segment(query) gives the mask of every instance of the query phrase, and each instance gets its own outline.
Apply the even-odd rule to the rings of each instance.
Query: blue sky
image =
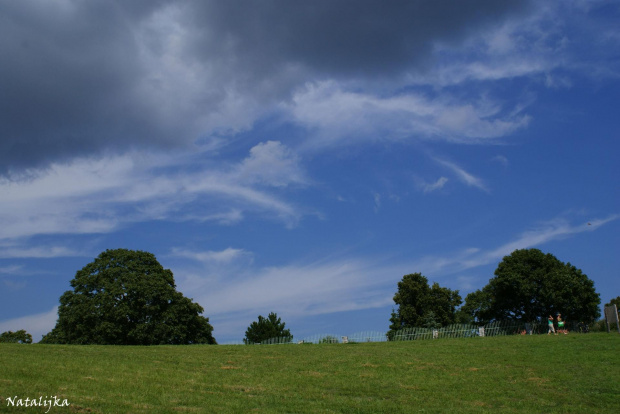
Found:
[[[58,300],[77,271],[106,249],[125,248],[150,251],[174,274],[178,290],[203,306],[219,343],[239,341],[256,316],[276,311],[296,338],[321,333],[345,335],[361,331],[387,331],[398,280],[415,271],[464,295],[486,285],[502,257],[519,248],[538,248],[578,267],[594,281],[603,303],[619,295],[620,229],[618,106],[620,83],[620,1],[577,0],[540,2],[332,1],[301,2],[133,1],[0,1],[0,267],[0,331],[27,329],[36,341],[56,324]]]

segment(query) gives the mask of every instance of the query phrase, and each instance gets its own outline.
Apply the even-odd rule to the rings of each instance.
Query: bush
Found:
[[[13,343],[28,344],[32,343],[32,336],[24,330],[20,330],[15,332],[9,331],[3,332],[0,336],[0,343]]]
[[[324,337],[318,342],[321,344],[325,344],[338,343],[340,342],[337,337],[330,335]]]
[[[605,319],[601,319],[596,322],[590,327],[590,331],[595,332],[607,332],[607,326],[606,321]],[[617,324],[612,322],[609,326],[610,332],[617,332]]]

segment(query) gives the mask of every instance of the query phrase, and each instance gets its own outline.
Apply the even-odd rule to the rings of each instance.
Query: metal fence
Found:
[[[509,321],[497,321],[484,326],[461,324],[455,324],[436,329],[428,328],[405,328],[393,334],[390,339],[396,341],[449,338],[462,338],[506,335],[542,333],[543,328],[548,329],[542,324],[528,324]]]
[[[314,344],[349,343],[423,340],[430,339],[486,337],[522,334],[545,334],[549,331],[547,323],[527,323],[511,321],[496,321],[483,326],[462,324],[455,324],[436,329],[430,328],[405,328],[391,334],[379,331],[366,331],[354,333],[349,335],[323,334],[312,335],[301,339],[293,339],[289,337],[281,337],[271,338],[260,343],[261,345],[284,344]],[[567,330],[575,332],[588,332],[581,324],[567,324]]]

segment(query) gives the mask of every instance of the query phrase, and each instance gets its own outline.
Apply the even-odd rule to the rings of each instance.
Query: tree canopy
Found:
[[[253,344],[260,343],[263,341],[274,338],[287,338],[288,341],[292,341],[293,337],[289,329],[285,329],[285,323],[278,317],[276,313],[270,312],[267,318],[260,315],[258,317],[258,321],[254,321],[247,329],[245,333],[244,344]]]
[[[591,323],[599,317],[600,298],[594,287],[594,283],[579,269],[569,263],[563,263],[551,254],[546,254],[537,249],[514,250],[511,255],[504,257],[495,271],[495,275],[483,289],[469,294],[461,311],[467,314],[477,322],[484,323],[494,320],[516,320],[526,322],[540,321],[549,315],[562,314],[563,319]]]
[[[24,330],[19,330],[15,332],[9,331],[3,332],[0,336],[0,343],[13,343],[28,344],[32,343],[32,335],[28,333]]]
[[[615,304],[618,310],[620,311],[620,296],[619,296],[615,298],[610,300],[610,302],[605,304],[605,306],[611,306]]]
[[[42,343],[132,345],[180,344],[216,344],[212,334],[213,328],[206,317],[201,316],[203,308],[177,291],[172,272],[162,267],[152,253],[122,249],[104,251],[93,261],[77,272],[70,284],[73,289],[65,292],[61,297],[56,326],[42,339]]]
[[[390,329],[388,336],[400,329],[412,327],[433,327],[444,326],[455,322],[456,316],[456,308],[463,302],[458,291],[442,287],[437,282],[429,286],[428,279],[420,273],[404,275],[402,280],[398,284],[398,289],[394,297],[394,301],[398,309],[392,312]]]

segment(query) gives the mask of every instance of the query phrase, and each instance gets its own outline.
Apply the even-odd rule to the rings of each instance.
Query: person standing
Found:
[[[565,324],[561,317],[561,314],[559,313],[558,312],[557,316],[558,332],[562,333],[567,334],[567,332],[564,328]]]
[[[549,315],[548,320],[548,335],[552,333],[555,335],[557,335],[554,328],[554,319],[552,315]]]

